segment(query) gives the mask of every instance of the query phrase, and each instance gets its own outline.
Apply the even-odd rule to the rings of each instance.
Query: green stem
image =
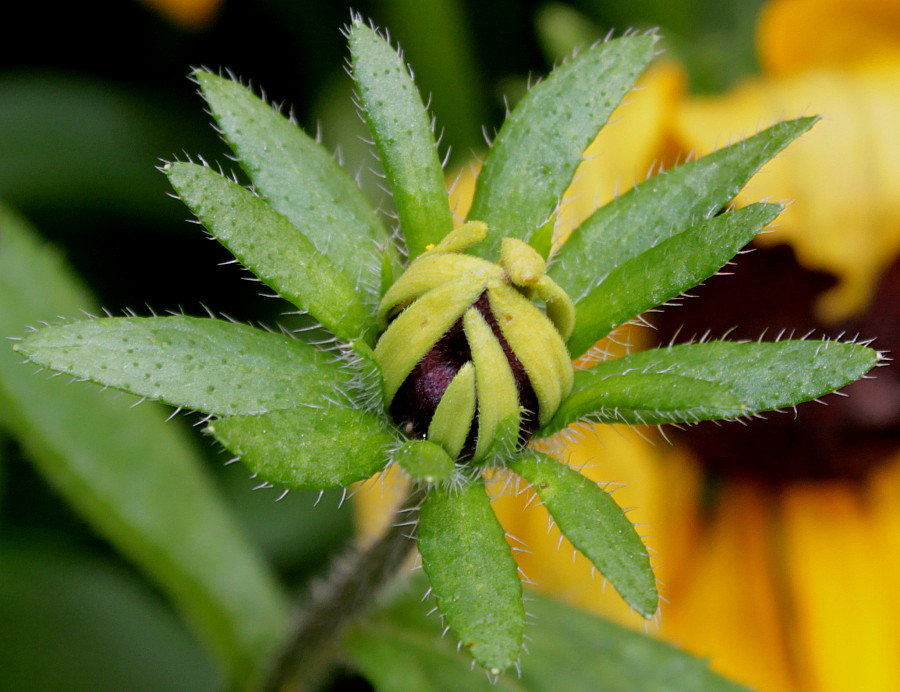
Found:
[[[298,614],[290,635],[275,659],[262,688],[264,692],[310,692],[318,688],[326,677],[336,656],[342,635],[349,626],[363,615],[371,603],[391,581],[406,561],[415,545],[418,518],[422,495],[420,490],[413,488],[400,505],[394,521],[380,539],[368,546],[354,546],[336,560],[326,578],[312,590],[310,600]]]

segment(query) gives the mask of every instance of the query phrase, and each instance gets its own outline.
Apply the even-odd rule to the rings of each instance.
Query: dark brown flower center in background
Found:
[[[798,480],[860,479],[900,448],[900,379],[894,366],[873,371],[875,378],[858,381],[842,390],[848,397],[829,395],[826,406],[813,402],[803,404],[794,412],[766,414],[767,420],[753,420],[744,425],[732,422],[722,424],[704,423],[670,434],[674,441],[688,445],[712,474],[739,476],[780,483]],[[833,275],[802,269],[788,246],[777,246],[738,256],[733,276],[717,276],[690,292],[699,297],[686,299],[683,307],[669,309],[653,318],[660,343],[668,343],[681,325],[678,343],[703,334],[708,328],[714,339],[736,326],[727,338],[756,340],[766,330],[766,339],[772,339],[782,331],[797,338],[814,329],[810,338],[837,337],[843,332],[845,339],[878,337],[873,347],[896,352],[900,345],[900,260],[886,272],[866,313],[838,325],[823,325],[812,316],[815,299],[835,282]]]
[[[411,371],[396,393],[390,407],[391,416],[410,436],[425,437],[432,418],[443,395],[450,383],[461,368],[472,359],[471,351],[460,319],[444,334]],[[520,423],[520,443],[529,440],[538,426],[538,400],[523,366],[505,339],[490,308],[487,293],[483,292],[473,305],[486,320],[502,347],[514,377],[519,395],[519,403],[523,410]],[[478,416],[477,410],[461,455],[463,459],[471,457],[475,449]]]

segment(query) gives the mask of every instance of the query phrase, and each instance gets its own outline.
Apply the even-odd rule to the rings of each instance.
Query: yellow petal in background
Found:
[[[667,589],[670,603],[662,615],[662,633],[665,638],[697,655],[710,658],[713,668],[736,680],[768,692],[794,692],[798,690],[790,674],[781,603],[775,591],[775,564],[770,550],[771,518],[766,501],[767,490],[751,483],[725,484],[692,547],[690,561],[672,577]]]
[[[374,542],[389,528],[399,505],[406,496],[410,483],[409,476],[396,464],[392,464],[384,471],[363,482],[357,484],[353,489],[355,534],[362,543]]]
[[[757,44],[761,63],[768,74],[781,75],[819,67],[833,67],[842,68],[860,59],[900,59],[900,3],[895,0],[777,0],[764,4],[758,25]]]
[[[873,514],[854,483],[793,485],[783,498],[783,518],[785,569],[793,609],[792,638],[801,675],[815,692],[844,692],[848,690],[864,690],[868,692],[892,692],[900,689],[900,621],[895,610],[896,575],[885,563],[887,547],[876,529]]]
[[[460,169],[449,179],[448,190],[449,205],[456,225],[462,224],[466,219],[474,197],[475,188],[481,165],[480,161],[473,160]]]
[[[794,201],[779,218],[775,233],[761,236],[759,242],[792,244],[800,262],[809,268],[835,273],[841,282],[824,296],[818,306],[819,318],[836,321],[864,308],[879,277],[900,250],[900,110],[900,61],[868,63],[853,70],[817,70],[778,79],[756,79],[720,96],[686,99],[676,118],[677,135],[683,147],[702,155],[728,143],[721,124],[728,123],[733,141],[775,121],[804,114],[822,114],[823,120],[807,135],[767,165],[751,181],[737,200],[742,204],[761,199]]]
[[[874,472],[863,497],[871,516],[869,529],[877,546],[881,573],[895,576],[900,574],[900,453],[895,453],[890,461],[882,468]],[[883,594],[885,601],[881,606],[893,621],[900,623],[900,590],[894,586],[887,594]],[[900,641],[895,640],[895,648],[900,647]],[[900,688],[900,682],[896,685]]]

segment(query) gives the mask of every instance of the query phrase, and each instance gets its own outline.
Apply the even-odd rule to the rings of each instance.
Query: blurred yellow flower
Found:
[[[897,135],[900,112],[900,3],[894,5],[893,42],[886,40],[887,27],[879,25],[879,34],[871,45],[867,34],[848,33],[858,45],[871,46],[872,53],[846,53],[842,64],[815,40],[816,33],[787,34],[785,14],[796,20],[791,26],[808,26],[796,16],[801,9],[809,11],[817,24],[838,20],[879,2],[793,1],[773,3],[765,12],[759,39],[761,46],[770,48],[775,75],[747,81],[725,95],[689,99],[680,107],[676,120],[676,132],[684,148],[704,154],[725,143],[725,137],[751,132],[774,120],[806,113],[818,113],[825,117],[801,143],[769,165],[747,187],[739,201],[767,198],[796,200],[779,219],[779,233],[768,236],[768,243],[790,242],[804,266],[834,273],[841,281],[819,301],[819,316],[828,321],[845,318],[864,308],[878,280],[900,249],[900,139]],[[789,58],[797,53],[803,60],[804,70],[791,69]],[[809,65],[809,55],[822,54],[823,66]],[[843,6],[843,12],[824,10],[822,6]],[[837,25],[835,35],[847,27]]]
[[[900,4],[893,0],[772,0],[763,7],[758,25],[758,54],[765,73],[770,76],[779,76],[824,68],[844,68],[855,63],[897,60],[900,56]]]
[[[605,428],[566,450],[569,462],[596,480],[611,482],[621,506],[637,508],[628,516],[648,528],[666,598],[657,634],[711,660],[713,668],[764,691],[900,690],[900,602],[892,585],[900,552],[900,382],[884,370],[878,378],[851,387],[851,397],[827,409],[801,407],[799,420],[674,431],[672,447],[649,430],[651,441]],[[744,325],[743,337],[757,337],[767,322],[779,329],[859,329],[888,349],[900,338],[900,8],[892,0],[780,0],[764,7],[757,40],[767,74],[717,96],[670,98],[676,91],[651,74],[648,94],[639,94],[622,123],[641,122],[641,102],[652,111],[635,131],[610,127],[599,137],[599,170],[583,174],[571,193],[589,206],[611,197],[610,179],[626,183],[655,157],[670,159],[673,138],[680,150],[699,156],[780,119],[817,112],[825,117],[811,133],[757,175],[739,199],[794,200],[773,233],[759,238],[760,250],[741,261],[735,277],[712,280],[703,297],[658,318],[659,338],[668,338],[682,322],[690,338],[692,324]],[[497,497],[508,530],[534,551],[519,558],[525,573],[543,588],[623,622],[641,623],[592,577],[585,560],[560,560],[567,548],[540,508],[521,513],[522,498]],[[575,218],[586,212],[572,205]]]

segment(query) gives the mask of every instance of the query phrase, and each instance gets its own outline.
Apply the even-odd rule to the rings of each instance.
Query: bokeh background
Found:
[[[621,334],[636,345],[670,337],[683,324],[688,334],[742,325],[741,337],[756,338],[765,327],[831,334],[860,331],[886,349],[899,340],[896,253],[900,227],[894,149],[900,118],[900,14],[890,2],[719,0],[572,1],[567,4],[508,0],[368,0],[351,4],[400,42],[432,107],[452,169],[477,158],[510,103],[572,48],[627,29],[659,28],[665,53],[649,81],[640,123],[651,129],[646,138],[621,129],[617,146],[635,153],[610,174],[624,190],[655,161],[669,164],[751,133],[779,117],[825,110],[832,138],[806,144],[805,167],[773,171],[757,196],[799,199],[781,242],[769,240],[725,289],[715,278],[698,302],[657,317],[658,336]],[[353,105],[342,29],[352,6],[303,0],[120,0],[86,4],[26,4],[0,47],[0,200],[22,212],[68,259],[110,311],[182,310],[203,315],[204,305],[240,320],[275,321],[282,307],[222,263],[230,256],[187,221],[184,206],[169,197],[159,162],[193,155],[230,166],[188,75],[192,67],[229,70],[293,112],[300,124],[338,152],[374,201],[386,207]],[[857,404],[799,420],[802,432],[705,428],[648,450],[614,437],[578,453],[582,461],[614,452],[641,472],[634,481],[654,490],[638,498],[652,508],[671,585],[673,624],[661,634],[712,659],[714,667],[769,690],[897,689],[900,604],[885,575],[900,558],[900,476],[894,471],[900,398],[895,376],[850,398]],[[0,426],[0,690],[206,690],[218,685],[212,663],[162,595],[88,527],[46,483]],[[276,504],[277,490],[260,490],[240,465],[222,466],[223,456],[196,432],[196,446],[251,538],[290,587],[298,590],[352,534],[352,511],[339,495],[292,493]],[[570,573],[538,576],[558,593],[581,605],[608,612]],[[786,6],[762,36],[759,16],[764,6]],[[347,678],[339,684],[366,690],[363,680]],[[195,419],[180,416],[170,423],[189,427]],[[844,292],[822,299],[836,285]]]

